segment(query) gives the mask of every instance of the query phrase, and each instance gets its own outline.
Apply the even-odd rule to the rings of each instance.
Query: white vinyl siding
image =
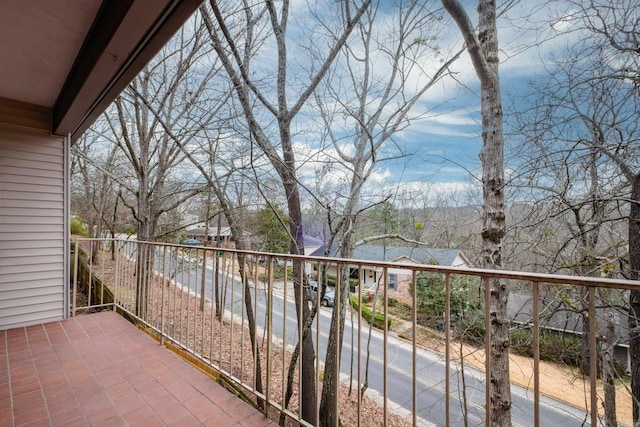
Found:
[[[0,329],[5,329],[63,319],[65,315],[65,269],[66,263],[65,200],[65,138],[49,135],[49,115],[46,109],[0,99]]]

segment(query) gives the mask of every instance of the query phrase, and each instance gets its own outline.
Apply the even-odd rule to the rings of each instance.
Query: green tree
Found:
[[[428,326],[432,326],[441,325],[444,318],[446,293],[446,283],[443,274],[439,273],[422,272],[417,275],[416,286],[417,292],[416,296],[418,313],[420,322]],[[467,311],[475,306],[477,302],[477,292],[473,292],[478,286],[477,280],[469,276],[453,276],[450,282],[450,312],[452,317],[464,316]],[[414,289],[409,289],[412,293]]]
[[[287,231],[287,227],[289,219],[282,209],[276,206],[266,206],[257,212],[256,220],[257,222],[256,229],[256,233],[260,241],[259,249],[269,252],[276,253],[289,253],[290,237]]]

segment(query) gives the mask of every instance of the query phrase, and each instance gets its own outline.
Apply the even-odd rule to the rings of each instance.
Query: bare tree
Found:
[[[594,52],[605,58],[608,66],[608,72],[597,75],[594,80],[614,80],[622,85],[626,89],[628,102],[635,107],[636,120],[630,129],[617,124],[611,130],[616,137],[602,139],[599,147],[617,166],[630,187],[628,228],[629,266],[625,273],[628,279],[640,280],[640,166],[637,162],[637,152],[638,136],[636,132],[631,138],[628,130],[636,131],[638,126],[637,115],[640,92],[640,2],[636,0],[615,0],[611,1],[591,0],[587,2],[571,1],[577,12],[576,17],[592,35],[586,43],[590,49],[586,52]],[[640,291],[631,291],[629,296],[630,310],[629,317],[631,368],[631,384],[633,403],[633,417],[634,425],[640,424]]]
[[[637,280],[640,267],[640,210],[637,205],[640,194],[640,166],[638,159],[639,128],[637,119],[639,86],[640,33],[638,29],[640,4],[636,1],[609,1],[591,0],[586,2],[570,1],[568,9],[560,11],[556,20],[563,23],[562,27],[578,33],[580,39],[568,49],[555,56],[549,67],[549,77],[545,83],[536,87],[538,102],[528,112],[529,130],[537,129],[528,141],[534,149],[546,143],[546,154],[536,162],[534,191],[553,194],[560,208],[555,218],[570,218],[569,235],[557,236],[562,243],[554,258],[553,265],[571,267],[575,273],[595,276],[621,274]],[[620,309],[610,301],[610,295],[600,291],[606,298],[601,300],[604,310],[604,339],[600,342],[603,374],[605,378],[605,423],[616,426],[615,391],[612,386],[612,347],[617,339],[613,335],[612,312]],[[640,292],[630,291],[628,314],[632,377],[631,386],[634,405],[634,424],[640,417],[640,335],[638,323],[640,308]],[[628,236],[625,240],[620,223],[628,217]],[[570,261],[566,256],[571,249],[574,255]]]
[[[319,152],[326,156],[317,185],[320,189],[318,199],[326,212],[329,231],[327,252],[337,240],[340,258],[349,258],[353,256],[358,217],[363,211],[385,199],[384,194],[376,194],[373,200],[363,200],[369,178],[382,162],[404,156],[402,152],[383,154],[383,148],[391,144],[396,133],[404,129],[419,115],[414,108],[416,104],[435,83],[448,74],[450,65],[461,55],[462,51],[443,56],[436,45],[440,24],[437,16],[428,8],[429,2],[408,1],[398,5],[391,15],[379,14],[379,2],[374,2],[357,24],[357,35],[338,56],[338,61],[313,96],[321,117],[323,149]],[[338,397],[336,390],[340,370],[339,355],[342,344],[346,307],[349,294],[349,272],[346,267],[341,273],[338,308],[333,313],[325,362],[325,372],[320,410],[321,425],[331,426],[338,423]],[[324,180],[328,181],[329,191],[323,191]],[[424,63],[439,65],[425,68]],[[408,84],[413,78],[418,83]]]
[[[187,182],[178,172],[184,157],[174,138],[186,143],[200,133],[211,115],[203,105],[207,97],[203,96],[207,81],[213,73],[210,69],[201,74],[203,62],[211,49],[201,22],[194,21],[192,25],[185,26],[180,31],[130,84],[105,113],[104,117],[110,127],[111,137],[116,143],[127,163],[131,184],[127,187],[133,190],[135,194],[123,195],[122,199],[133,215],[137,226],[137,239],[144,241],[154,241],[160,237],[164,218],[203,189],[203,185]],[[153,264],[154,257],[148,252],[149,248],[145,244],[138,253],[137,274],[137,314],[144,316],[147,298],[146,291]]]
[[[74,212],[86,219],[90,237],[102,237],[104,227],[108,228],[113,237],[117,225],[118,205],[118,189],[123,179],[117,173],[118,151],[116,145],[108,146],[103,145],[103,135],[97,131],[100,125],[104,125],[104,120],[84,134],[78,143],[73,146],[71,152],[73,156],[71,172],[72,185],[75,189],[74,193]],[[91,242],[91,262],[97,262],[99,242]],[[114,250],[111,255],[115,255]]]
[[[271,0],[261,3],[244,1],[233,11],[222,12],[221,2],[212,0],[200,8],[215,50],[232,84],[253,141],[265,154],[280,177],[287,202],[291,240],[290,249],[291,254],[303,254],[303,237],[301,203],[296,161],[292,136],[292,123],[331,67],[336,57],[369,4],[371,0],[364,0],[360,6],[348,1],[341,4],[343,17],[342,28],[337,38],[331,40],[329,49],[324,58],[313,62],[316,71],[310,79],[299,87],[292,99],[292,82],[288,77],[290,52],[287,35],[290,9],[289,0],[284,0],[280,5]],[[316,410],[314,371],[315,354],[310,334],[305,330],[298,347],[293,354],[302,354],[302,416],[304,420],[315,424]],[[275,86],[270,86],[259,80],[254,59],[262,41],[258,34],[263,31],[269,31],[276,45],[275,66],[270,70],[276,77]],[[294,286],[299,325],[309,324],[309,309],[300,286]],[[296,363],[294,356],[290,364],[286,407],[291,394],[294,368]],[[302,265],[297,261],[293,264],[294,280],[299,281],[302,276]],[[273,140],[270,136],[269,126],[275,120],[277,127],[277,135]],[[270,99],[275,95],[275,102]]]
[[[502,244],[505,233],[503,136],[502,129],[502,108],[498,70],[499,61],[495,1],[479,0],[478,5],[479,21],[477,35],[466,12],[457,0],[442,0],[443,5],[458,26],[463,37],[474,68],[480,81],[481,93],[482,137],[483,145],[480,156],[482,166],[483,200],[483,267],[501,269],[503,265],[502,258]],[[491,405],[487,409],[487,418],[493,426],[509,426],[511,422],[511,403],[509,369],[509,320],[507,314],[507,303],[509,290],[505,281],[493,278],[489,280],[490,304],[487,323],[487,338],[490,342],[490,351],[486,356],[489,361],[487,368],[490,379]]]

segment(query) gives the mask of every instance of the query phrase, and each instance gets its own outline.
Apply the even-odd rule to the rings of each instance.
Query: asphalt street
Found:
[[[443,355],[418,348],[415,359],[416,375],[413,375],[413,351],[410,343],[388,335],[386,348],[382,331],[373,330],[369,338],[369,326],[363,320],[360,325],[347,314],[341,358],[341,372],[343,380],[356,379],[359,368],[361,384],[365,380],[368,352],[368,395],[382,404],[386,392],[388,410],[404,417],[416,410],[419,425],[443,425],[445,421],[446,374],[450,380],[449,398],[451,425],[464,425],[464,403],[466,399],[468,425],[484,425],[485,390],[484,373],[465,365],[464,386],[460,366],[453,363],[447,374]],[[271,327],[272,333],[280,343],[292,346],[298,341],[298,327],[292,288],[284,289],[281,285],[273,289],[271,302],[272,306]],[[540,425],[587,426],[589,418],[587,413],[557,400],[541,396]],[[512,423],[516,426],[532,425],[534,417],[533,393],[521,387],[512,384]],[[318,314],[314,322],[312,335],[321,365],[324,359],[333,308],[319,307]],[[225,303],[227,317],[233,317],[239,320],[243,309],[241,281],[228,275],[219,275],[220,283],[227,283]],[[252,287],[252,299],[257,302],[256,321],[259,329],[266,329],[268,297],[265,289],[258,289],[257,296]],[[201,269],[194,269],[180,279],[198,290],[201,282]],[[213,271],[208,267],[205,295],[210,298],[212,294]],[[413,392],[415,386],[416,408],[413,407]],[[358,335],[360,339],[360,358],[358,359]]]

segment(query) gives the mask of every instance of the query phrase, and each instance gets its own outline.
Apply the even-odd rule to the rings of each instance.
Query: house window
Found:
[[[389,289],[397,291],[398,289],[398,275],[396,274],[389,274],[388,277],[388,285]]]

